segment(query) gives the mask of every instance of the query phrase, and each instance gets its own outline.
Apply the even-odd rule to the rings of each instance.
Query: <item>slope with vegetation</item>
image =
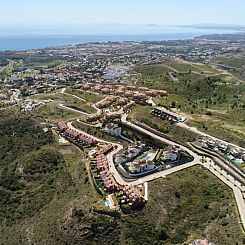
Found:
[[[167,178],[151,182],[149,186],[149,200],[144,209],[135,211],[117,218],[91,213],[91,206],[100,199],[91,182],[88,174],[89,166],[84,154],[72,145],[56,143],[51,132],[45,133],[33,123],[32,119],[25,116],[6,112],[0,112],[0,196],[0,238],[0,244],[35,244],[39,245],[60,244],[180,244],[198,237],[206,237],[217,245],[221,240],[226,244],[244,243],[243,234],[239,225],[238,216],[231,190],[228,189],[213,176],[199,167],[192,168],[172,175]]]
[[[195,74],[190,71],[183,74],[176,74],[176,80],[169,77],[169,71],[166,71],[166,67],[159,65],[145,65],[137,68],[137,71],[142,72],[142,84],[150,87],[154,87],[167,90],[169,92],[169,96],[155,99],[155,102],[159,105],[169,108],[175,108],[189,115],[192,119],[189,123],[192,125],[197,127],[201,130],[213,135],[240,145],[245,145],[245,130],[244,126],[245,118],[245,84],[238,84],[232,80],[227,81],[226,76],[224,75],[210,76],[204,76]],[[154,123],[155,118],[152,118]]]

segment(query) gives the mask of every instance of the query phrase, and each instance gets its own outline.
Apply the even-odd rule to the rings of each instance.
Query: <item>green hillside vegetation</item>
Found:
[[[53,142],[53,137],[49,134],[44,134],[40,129],[33,127],[33,122],[26,117],[20,116],[16,116],[2,111],[0,114],[0,153],[1,157],[0,166],[4,166],[12,162],[18,158],[23,156],[23,154],[38,150],[44,145],[48,144]]]
[[[2,168],[0,185],[1,201],[1,210],[0,221],[7,225],[10,225],[32,216],[37,212],[45,205],[50,202],[55,192],[55,185],[57,184],[55,178],[59,170],[62,166],[62,158],[60,158],[56,150],[51,148],[50,150],[44,149],[28,154],[26,159],[18,159],[4,168]]]
[[[244,68],[245,66],[245,57],[243,56],[234,56],[230,57],[221,57],[216,60],[217,63],[232,67],[239,68]]]
[[[149,186],[149,201],[143,210],[127,219],[125,234],[128,244],[183,244],[197,238],[206,238],[215,244],[231,244],[242,244],[245,242],[243,233],[239,224],[237,211],[232,192],[215,177],[199,167],[193,167],[193,168],[179,172],[168,177],[151,182]],[[134,243],[137,238],[138,242]]]
[[[149,127],[158,131],[165,134],[170,140],[179,142],[180,143],[184,145],[188,142],[192,142],[196,140],[196,135],[193,133],[181,128],[166,120],[163,120],[152,115],[151,116],[152,107],[148,106],[135,105],[132,110],[132,111],[129,115],[128,119],[133,122],[137,124],[138,123],[149,126]],[[144,111],[144,113],[141,112]]]
[[[33,215],[41,208],[50,201],[54,193],[55,174],[61,169],[64,162],[62,158],[60,157],[56,148],[51,134],[49,133],[44,134],[41,129],[34,127],[32,121],[26,117],[21,116],[17,117],[11,116],[9,117],[1,117],[0,132],[0,152],[1,160],[0,171],[1,175],[0,182],[0,191],[1,199],[0,225],[11,225]]]
[[[36,127],[31,119],[25,116],[20,115],[14,116],[5,112],[0,112],[0,174],[0,244],[25,244],[31,241],[40,244],[70,244],[70,239],[58,230],[61,225],[60,220],[64,218],[64,213],[70,209],[69,205],[73,204],[81,205],[87,213],[93,202],[97,201],[97,194],[88,182],[88,174],[84,162],[82,153],[73,146],[58,147],[54,141],[51,132],[45,133],[40,128]],[[35,227],[35,233],[29,233],[29,229],[32,231]],[[83,185],[84,188],[79,189]]]
[[[142,74],[142,80],[143,84],[152,87],[156,87],[167,90],[170,96],[154,99],[157,104],[168,107],[168,108],[175,107],[193,118],[190,124],[197,126],[199,129],[219,137],[232,141],[241,145],[245,143],[244,127],[245,115],[245,84],[237,84],[231,81],[229,83],[225,81],[223,75],[210,77],[202,77],[196,74],[186,74],[190,77],[182,77],[175,81],[166,77],[166,68],[159,65],[150,65],[137,68]]]
[[[7,140],[5,144],[11,147],[13,141],[9,140],[12,133],[11,129],[15,126],[19,130],[15,135],[17,142],[22,141],[24,142],[18,145],[18,150],[11,151],[14,155],[1,165],[0,170],[1,175],[0,190],[0,212],[0,235],[1,239],[0,244],[46,244],[97,244],[101,242],[105,244],[118,241],[118,221],[107,217],[95,215],[90,212],[93,203],[97,202],[99,197],[89,179],[87,165],[83,153],[72,145],[57,146],[52,137],[51,133],[43,133],[41,129],[34,127],[32,120],[24,116],[12,116],[6,114],[0,118],[1,122],[1,142],[3,142],[2,138],[6,136]],[[1,144],[1,156],[1,160],[5,152]],[[82,225],[78,226],[82,220]]]
[[[71,144],[65,145],[57,145],[52,136],[51,132],[45,133],[33,123],[32,119],[22,115],[13,115],[12,113],[0,112],[0,229],[1,245],[18,245],[26,244],[49,245],[82,244],[86,245],[95,244],[181,244],[194,238],[207,237],[210,241],[217,243],[222,240],[226,244],[234,244],[234,241],[241,245],[243,241],[243,234],[239,225],[238,216],[232,192],[212,175],[199,167],[192,168],[172,175],[167,178],[151,182],[149,186],[149,200],[144,209],[132,212],[119,218],[113,218],[108,216],[92,213],[91,208],[94,203],[98,202],[100,198],[93,186],[89,174],[89,162],[83,153]]]

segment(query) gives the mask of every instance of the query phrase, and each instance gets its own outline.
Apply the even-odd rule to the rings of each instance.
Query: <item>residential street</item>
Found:
[[[136,181],[131,183],[136,185],[161,177],[165,177],[165,176],[192,166],[199,164],[205,167],[223,182],[231,188],[232,188],[240,215],[242,225],[245,230],[245,204],[241,190],[245,190],[243,186],[241,186],[240,182],[234,180],[234,178],[229,174],[216,165],[210,158],[206,158],[207,162],[202,164],[201,157],[193,152],[189,149],[181,145],[179,145],[166,139],[152,133],[128,121],[127,120],[127,116],[125,113],[122,118],[122,122],[135,129],[156,139],[168,144],[172,145],[176,145],[180,147],[194,157],[194,159],[192,162],[179,166],[173,168],[162,172],[156,173],[143,177]],[[227,171],[230,171],[230,168],[227,166],[225,166]]]
[[[113,156],[121,150],[123,149],[123,145],[113,143],[99,139],[93,136],[91,136],[99,142],[104,143],[111,144],[116,148],[107,155],[108,162],[110,171],[114,177],[118,184],[123,185],[129,184],[134,185],[139,185],[154,180],[158,178],[163,178],[169,175],[188,168],[192,167],[196,165],[200,165],[206,168],[224,183],[232,189],[234,194],[238,209],[241,218],[241,222],[245,230],[245,203],[243,197],[242,191],[244,188],[241,183],[235,180],[231,175],[226,172],[231,172],[230,168],[220,161],[220,164],[224,165],[224,169],[222,169],[217,165],[213,161],[211,158],[205,158],[205,162],[201,161],[203,160],[202,156],[195,153],[193,151],[186,147],[159,136],[140,127],[128,121],[127,120],[127,114],[123,114],[121,121],[126,124],[130,127],[149,136],[166,144],[174,146],[178,146],[184,151],[190,154],[194,159],[193,161],[182,165],[178,166],[159,172],[154,173],[140,178],[134,181],[128,181],[123,178],[117,170],[113,161]],[[78,130],[72,126],[72,121],[67,124],[71,128]]]

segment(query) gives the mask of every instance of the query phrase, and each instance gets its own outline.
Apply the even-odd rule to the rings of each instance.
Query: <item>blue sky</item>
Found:
[[[245,25],[245,19],[244,15],[245,9],[245,0],[0,0],[1,11],[0,20],[0,27],[6,30],[10,28],[35,29],[60,29],[66,30],[70,29],[78,30],[80,25],[103,24],[113,23],[141,25],[153,24],[164,25],[177,25],[203,23],[234,24]]]

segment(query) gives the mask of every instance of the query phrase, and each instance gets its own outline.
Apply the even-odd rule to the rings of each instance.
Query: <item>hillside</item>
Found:
[[[196,127],[200,130],[222,139],[226,140],[238,145],[243,146],[245,142],[244,126],[245,110],[245,87],[244,83],[237,83],[235,78],[230,75],[221,74],[213,75],[208,75],[204,73],[210,71],[210,67],[206,65],[200,66],[205,70],[202,74],[198,72],[189,64],[171,61],[167,63],[167,69],[165,64],[137,66],[136,71],[142,73],[142,77],[139,82],[145,86],[161,89],[168,91],[170,96],[154,99],[156,104],[170,108],[175,108],[188,115],[190,119],[188,124]],[[151,117],[151,115],[146,113],[146,118],[154,124],[159,124],[156,119]],[[174,71],[171,69],[179,69]]]
[[[75,244],[181,244],[194,238],[205,237],[217,244],[222,240],[226,244],[232,244],[236,241],[240,244],[244,243],[243,234],[239,225],[236,207],[230,190],[209,173],[198,167],[183,171],[164,179],[149,183],[149,200],[144,209],[132,212],[119,218],[114,218],[107,216],[95,214],[90,211],[91,206],[100,199],[88,177],[88,166],[84,154],[71,145],[58,145],[54,140],[51,132],[45,133],[33,123],[32,119],[22,115],[16,115],[1,112],[0,121],[0,154],[1,158],[0,173],[0,238],[0,245],[23,244],[51,245]]]

